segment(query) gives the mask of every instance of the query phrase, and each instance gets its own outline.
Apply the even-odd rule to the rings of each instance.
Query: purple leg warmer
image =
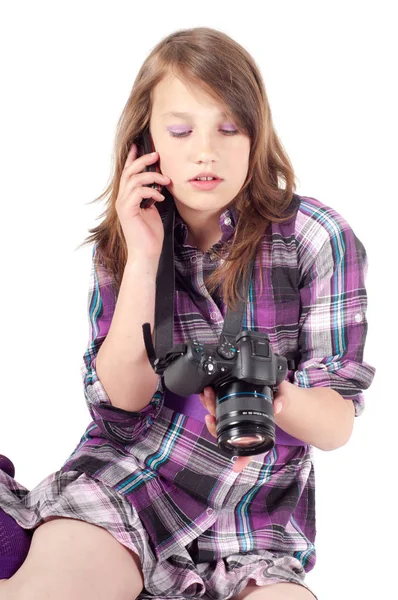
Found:
[[[29,550],[32,536],[32,531],[24,529],[9,515],[0,508],[0,579],[9,579],[18,570],[25,560]],[[0,469],[13,478],[15,474],[15,469],[13,464],[5,455],[0,455]]]

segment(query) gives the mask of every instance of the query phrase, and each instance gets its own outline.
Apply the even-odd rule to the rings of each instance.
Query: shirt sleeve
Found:
[[[109,331],[116,304],[116,295],[112,288],[112,279],[103,266],[98,269],[94,262],[96,245],[93,246],[92,261],[88,297],[89,336],[88,346],[83,356],[81,368],[85,397],[91,417],[108,438],[122,444],[131,443],[148,429],[162,408],[164,399],[164,391],[161,377],[159,377],[158,387],[148,405],[141,410],[136,412],[127,411],[113,406],[96,372],[96,360],[99,350]]]
[[[376,370],[363,360],[364,349],[368,326],[366,317],[367,301],[365,282],[367,271],[367,257],[365,248],[346,221],[334,210],[313,199],[303,199],[296,221],[296,238],[298,245],[299,269],[301,276],[300,288],[301,308],[299,327],[299,363],[294,375],[294,383],[301,387],[331,387],[346,399],[354,402],[355,416],[359,416],[364,411],[364,399],[363,390],[369,388]]]

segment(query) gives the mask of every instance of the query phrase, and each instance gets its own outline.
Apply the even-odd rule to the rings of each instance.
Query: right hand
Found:
[[[164,200],[164,196],[151,187],[144,187],[144,184],[157,183],[164,186],[170,183],[170,179],[162,174],[155,172],[142,172],[145,167],[159,160],[159,155],[145,154],[136,159],[137,147],[133,144],[128,154],[120,180],[119,192],[115,205],[118,217],[126,240],[128,255],[128,260],[147,259],[159,259],[161,254],[164,236],[164,230],[161,217],[155,205],[145,209],[140,207],[141,201],[146,198],[152,198],[160,202]]]
[[[205,409],[208,410],[209,414],[205,416],[205,422],[210,433],[213,437],[217,438],[216,425],[216,397],[215,390],[210,386],[206,386],[199,395],[200,400]],[[237,456],[233,462],[233,471],[239,473],[250,463],[254,456]]]

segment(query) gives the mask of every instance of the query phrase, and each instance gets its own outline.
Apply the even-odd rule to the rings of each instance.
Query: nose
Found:
[[[203,133],[197,135],[194,145],[194,157],[196,163],[204,163],[213,162],[218,160],[218,156],[214,139],[210,133]]]

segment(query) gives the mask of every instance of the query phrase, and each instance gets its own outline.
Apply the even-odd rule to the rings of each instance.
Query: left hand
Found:
[[[205,419],[209,432],[215,437],[217,437],[216,430],[216,397],[214,389],[209,386],[204,388],[203,393],[198,394],[203,405],[210,414],[206,415]],[[274,409],[275,417],[282,410],[283,404],[283,392],[285,388],[284,384],[290,385],[289,382],[285,381],[278,385],[278,391],[274,397]],[[253,456],[238,456],[233,466],[233,470],[236,472],[241,472],[252,460]]]

